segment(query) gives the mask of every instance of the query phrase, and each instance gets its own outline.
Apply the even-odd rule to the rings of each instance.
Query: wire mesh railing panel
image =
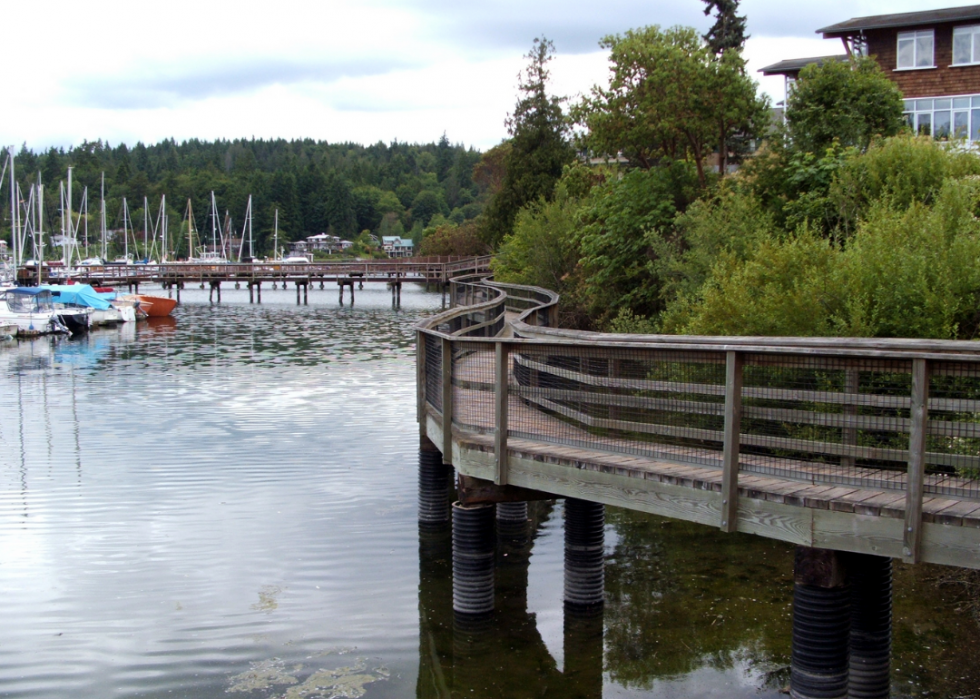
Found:
[[[510,394],[520,396],[521,409],[508,414],[510,436],[587,449],[641,456],[720,468],[723,434],[725,365],[725,353],[692,352],[683,354],[639,349],[615,349],[567,346],[547,348],[520,347],[514,350]]]
[[[425,394],[426,402],[438,411],[442,413],[442,339],[431,335],[424,338],[424,360]]]
[[[452,375],[453,405],[452,421],[456,428],[467,432],[483,434],[494,433],[496,424],[494,395],[495,379],[495,347],[493,343],[467,343],[453,341],[453,371]]]
[[[980,498],[980,365],[964,362],[934,362],[931,366],[928,403],[929,417],[926,441],[926,465],[925,492],[935,494],[961,497]]]
[[[911,361],[899,360],[846,359],[818,356],[757,355],[748,357],[743,372],[743,388],[740,459],[741,469],[749,472],[824,484],[903,489],[906,481],[910,427]]]

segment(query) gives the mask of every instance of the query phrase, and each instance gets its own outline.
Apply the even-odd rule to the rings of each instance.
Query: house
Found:
[[[901,90],[905,100],[906,117],[917,132],[938,137],[967,137],[974,142],[980,140],[980,5],[855,18],[816,30],[826,39],[841,39],[846,55],[871,55]],[[790,80],[796,77],[803,66],[829,59],[825,57],[782,62],[762,69],[764,75],[782,74]]]
[[[402,257],[412,257],[414,250],[414,244],[413,240],[399,237],[400,236],[382,236],[382,248],[391,258]]]
[[[320,233],[306,238],[308,250],[317,251],[324,251],[332,254],[337,251],[341,250],[341,240],[338,236],[325,233]]]

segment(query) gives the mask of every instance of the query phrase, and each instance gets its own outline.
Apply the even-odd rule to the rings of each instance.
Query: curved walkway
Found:
[[[419,324],[419,419],[423,430],[461,474],[562,496],[570,496],[761,535],[802,545],[980,568],[980,350],[975,343],[811,338],[727,338],[612,335],[555,329],[556,294],[540,289],[499,284],[472,277],[453,281],[453,309]]]

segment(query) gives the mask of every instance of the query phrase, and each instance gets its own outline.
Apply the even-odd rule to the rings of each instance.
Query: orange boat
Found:
[[[140,302],[140,307],[146,311],[149,317],[168,317],[177,305],[177,300],[158,296],[136,295]]]
[[[173,310],[177,305],[177,301],[174,299],[158,296],[138,294],[132,294],[122,298],[136,300],[139,302],[139,308],[143,311],[150,317],[165,317],[170,315]]]

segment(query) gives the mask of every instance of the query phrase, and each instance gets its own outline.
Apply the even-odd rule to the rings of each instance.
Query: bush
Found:
[[[448,255],[471,256],[489,254],[490,248],[482,241],[476,224],[471,222],[461,226],[447,225],[440,226],[422,239],[419,251],[420,256],[444,256]]]
[[[980,174],[980,159],[975,154],[942,144],[929,137],[903,136],[876,140],[862,156],[849,158],[837,172],[829,193],[845,229],[851,232],[870,204],[880,199],[888,199],[892,208],[903,209],[915,202],[931,205],[947,179]]]

